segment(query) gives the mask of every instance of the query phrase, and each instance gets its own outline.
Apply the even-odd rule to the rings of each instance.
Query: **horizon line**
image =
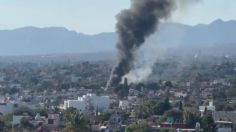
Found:
[[[0,29],[0,31],[12,31],[21,29],[26,28],[31,28],[42,29],[57,28],[65,29],[65,30],[78,33],[78,34],[87,35],[94,36],[92,35],[97,35],[105,33],[114,33],[115,31],[116,30],[112,31],[104,31],[103,33],[103,31],[95,33],[88,33],[80,32],[74,29],[69,28],[65,26],[40,26],[26,25],[28,26],[24,25],[26,26],[16,27],[12,28]],[[193,27],[195,26],[202,25],[208,25],[213,23],[217,21],[228,22],[232,21],[236,21],[236,19],[224,20],[220,18],[216,19],[208,23],[202,23],[191,25],[192,24],[187,24],[179,22],[167,21],[161,22],[162,24],[165,23],[169,23],[180,24]]]

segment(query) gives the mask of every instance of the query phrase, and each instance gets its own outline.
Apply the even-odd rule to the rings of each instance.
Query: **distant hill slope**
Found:
[[[87,35],[68,30],[64,28],[58,27],[41,28],[31,27],[25,27],[13,30],[0,30],[0,55],[9,55],[42,54],[67,53],[89,53],[93,52],[114,51],[115,47],[116,39],[116,33],[103,33],[95,35]],[[152,38],[156,39],[159,43],[170,44],[178,44],[180,48],[200,48],[198,47],[207,48],[212,48],[223,47],[227,49],[232,50],[232,47],[236,47],[236,21],[228,21],[216,20],[210,24],[204,25],[189,26],[177,23],[167,23],[160,25],[159,32],[155,34]]]
[[[91,35],[85,35],[74,31],[70,31],[64,28],[59,27],[41,28],[30,27],[26,27],[13,30],[0,30],[0,55],[14,55],[37,54],[42,54],[65,53],[86,53],[91,52],[110,51],[114,48],[115,35],[112,33],[105,33],[89,36]]]

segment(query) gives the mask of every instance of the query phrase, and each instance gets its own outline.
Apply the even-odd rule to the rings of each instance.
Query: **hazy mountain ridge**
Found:
[[[43,54],[66,53],[88,53],[108,51],[112,51],[115,49],[116,37],[116,33],[102,33],[95,35],[87,35],[73,31],[67,30],[66,28],[58,27],[41,28],[31,27],[25,27],[17,29],[13,30],[0,30],[0,55],[12,55]],[[194,26],[190,26],[177,23],[168,23],[160,25],[159,31],[153,36],[158,42],[166,44],[179,44],[179,47],[186,47],[190,48],[203,47],[208,47],[215,48],[223,46],[225,48],[229,48],[229,50],[232,50],[232,46],[236,48],[236,21],[227,21],[217,20],[209,24],[202,24]]]
[[[58,27],[43,28],[29,27],[26,27],[13,30],[4,30],[0,31],[0,55],[13,55],[36,54],[42,54],[65,53],[86,53],[90,52],[109,51],[113,45],[108,44],[114,40],[115,40],[114,35],[110,34],[101,34],[90,36],[92,35],[85,35],[74,31],[70,31],[64,28]]]

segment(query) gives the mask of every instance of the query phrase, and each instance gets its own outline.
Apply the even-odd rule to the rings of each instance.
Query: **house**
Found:
[[[233,132],[233,123],[230,121],[217,121],[215,122],[216,126],[216,132]]]
[[[66,109],[71,108],[75,108],[81,111],[84,111],[86,107],[87,103],[86,105],[86,101],[80,100],[67,100],[63,102],[65,103],[64,104],[63,108]]]
[[[121,100],[120,102],[119,100],[119,108],[123,110],[129,109],[130,108],[130,104],[129,101],[125,100]]]
[[[57,128],[60,124],[60,118],[59,114],[48,114],[47,123],[48,127],[53,128]]]
[[[187,97],[188,94],[185,92],[174,92],[174,96],[179,98],[182,97],[184,98]]]
[[[199,106],[199,111],[201,112],[201,116],[205,115],[204,114],[204,112],[211,112],[211,113],[215,112],[215,106],[213,105],[213,101],[210,101],[208,106]]]
[[[44,123],[46,118],[47,117],[41,116],[38,112],[34,118],[35,119],[30,122],[35,126],[37,126]]]
[[[202,91],[200,95],[202,99],[208,99],[212,97],[212,92],[204,91]]]
[[[236,112],[234,111],[215,111],[213,114],[213,118],[216,124],[216,127],[218,131],[216,132],[226,132],[224,131],[231,132],[236,131]]]
[[[135,102],[137,100],[137,96],[128,96],[128,101]]]

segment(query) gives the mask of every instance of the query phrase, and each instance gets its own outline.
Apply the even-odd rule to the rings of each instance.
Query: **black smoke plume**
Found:
[[[122,77],[125,75],[132,69],[133,63],[137,58],[135,58],[135,53],[140,46],[144,43],[146,38],[155,32],[161,19],[164,19],[169,17],[172,11],[175,6],[175,0],[131,0],[131,5],[130,9],[127,9],[120,12],[117,16],[117,21],[118,21],[116,26],[118,37],[117,47],[118,51],[118,61],[117,65],[113,68],[111,76],[107,87],[112,86],[117,86],[122,81]]]

